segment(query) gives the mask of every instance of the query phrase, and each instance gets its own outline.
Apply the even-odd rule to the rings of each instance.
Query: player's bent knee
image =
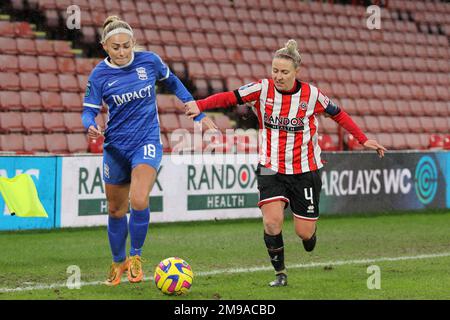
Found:
[[[296,234],[303,240],[309,240],[313,235],[315,230],[313,227],[312,229],[308,228],[309,229],[296,229]]]
[[[135,198],[130,200],[131,204],[131,207],[136,210],[143,210],[149,207],[149,202],[148,197],[138,197],[140,198]]]
[[[114,218],[121,218],[126,215],[127,211],[128,211],[126,207],[125,209],[123,208],[118,207],[114,208],[115,207],[111,208],[111,206],[108,211],[109,216],[110,216]]]
[[[276,222],[264,222],[264,227],[267,234],[272,235],[276,235],[280,233],[282,229],[282,225],[280,223]]]

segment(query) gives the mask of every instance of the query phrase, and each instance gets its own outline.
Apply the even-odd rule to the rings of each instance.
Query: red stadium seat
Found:
[[[77,75],[78,86],[79,88],[79,92],[85,92],[87,85],[88,80],[88,76],[86,75]]]
[[[391,134],[387,133],[378,133],[376,136],[377,141],[386,148],[391,150],[393,143]]]
[[[44,136],[46,144],[46,148],[48,152],[53,153],[66,153],[68,152],[67,139],[66,134],[59,133],[56,133],[52,134],[45,134]]]
[[[218,64],[213,62],[206,62],[202,65],[204,65],[204,69],[207,70],[207,74],[208,78],[213,79],[213,78],[217,79],[221,78],[220,70]]]
[[[92,138],[88,138],[88,151],[92,153],[102,153],[103,151],[104,136],[100,136],[100,137],[94,139]]]
[[[39,73],[39,78],[40,90],[49,91],[60,91],[59,82],[58,78],[55,74],[51,73]]]
[[[409,105],[411,111],[411,115],[416,116],[421,116],[425,114],[425,109],[423,105],[422,106],[422,101],[411,101],[410,100]]]
[[[207,81],[204,79],[194,79],[193,81],[196,93],[196,97],[198,98],[202,98],[206,97],[209,93],[209,87]]]
[[[160,30],[160,35],[162,43],[166,45],[176,45],[178,42],[175,35],[174,31],[170,30]],[[151,42],[150,42],[150,43],[154,44]]]
[[[234,77],[238,76],[238,72],[236,70],[234,66],[234,64],[228,63],[220,63],[219,65],[220,73],[223,78]]]
[[[397,130],[394,122],[391,116],[378,116],[378,120],[380,124],[382,132],[391,133],[395,132]]]
[[[183,61],[183,57],[179,48],[180,47],[175,46],[167,45],[165,47],[165,51],[168,57],[170,57],[170,60],[175,61]]]
[[[368,132],[377,133],[381,132],[382,130],[383,132],[382,127],[379,121],[379,118],[375,116],[364,116],[364,120],[366,125],[366,129]]]
[[[212,93],[216,93],[224,91],[223,81],[220,79],[210,79],[209,82],[210,87],[212,91]]]
[[[38,55],[40,55],[55,56],[56,54],[53,44],[50,40],[44,39],[36,39],[35,42],[36,50]]]
[[[174,99],[174,96],[169,94],[158,94],[156,97],[158,109],[161,113],[171,113],[178,112]]]
[[[435,117],[437,116],[433,117],[434,126],[436,130],[436,132],[445,133],[449,133],[450,131],[450,129],[448,125],[447,119],[443,117]]]
[[[79,90],[79,86],[78,81],[73,74],[59,74],[58,76],[59,82],[59,86],[61,90],[61,91],[70,92],[78,92]]]
[[[42,113],[38,112],[32,112],[28,113],[23,113],[21,114],[22,118],[22,123],[25,133],[42,133],[45,131],[43,123],[43,117]]]
[[[186,30],[187,28],[183,17],[175,15],[172,15],[170,18],[170,25],[172,29],[177,30]]]
[[[67,137],[67,141],[68,151],[71,153],[84,153],[88,151],[88,142],[87,138],[85,134],[68,134]]]
[[[200,47],[208,47],[208,41],[206,38],[205,34],[201,32],[192,32],[191,35],[192,41],[197,47],[197,51],[199,48]]]
[[[50,112],[46,114],[43,120],[43,122],[44,128],[47,133],[52,133],[65,132],[66,130],[66,126],[65,126],[63,113],[59,112]]]
[[[444,137],[443,148],[446,150],[450,150],[450,135],[448,134]]]
[[[0,72],[0,90],[19,90],[20,88],[20,83],[19,76],[15,73],[4,72]]]
[[[145,29],[144,32],[145,39],[147,43],[154,44],[162,44],[163,42],[163,41],[160,34],[158,30],[149,29]]]
[[[214,61],[215,58],[213,56],[209,47],[197,47],[197,51],[199,59],[204,62]]]
[[[407,144],[408,149],[413,150],[418,150],[422,149],[422,145],[420,139],[420,135],[416,133],[407,133],[409,134],[405,134],[406,146]]]
[[[45,91],[40,93],[42,106],[43,109],[48,112],[55,111],[63,111],[64,109],[61,98],[60,94],[55,92],[49,92]]]
[[[338,150],[338,146],[334,143],[332,138],[331,135],[327,134],[322,134],[318,136],[318,141],[320,148],[324,151],[334,151]]]
[[[204,78],[207,76],[203,67],[202,63],[198,62],[191,62],[193,61],[187,63],[189,78],[195,79],[196,78]]]
[[[32,72],[36,73],[40,70],[38,70],[38,65],[36,57],[32,56],[28,56],[22,55],[18,57],[19,61],[19,68],[21,72]]]
[[[18,53],[17,44],[15,39],[11,38],[0,37],[0,53],[3,54],[16,54]]]
[[[24,146],[23,135],[21,134],[11,134],[7,135],[0,135],[0,151],[17,152],[23,152],[24,150]]]
[[[54,57],[44,56],[39,56],[38,59],[38,64],[40,72],[58,73],[56,72],[58,72],[56,60]]]
[[[229,117],[223,114],[217,114],[214,118],[214,122],[215,122],[219,129],[223,131],[227,129],[232,129],[233,127]]]
[[[21,113],[15,112],[5,112],[0,114],[0,132],[2,133],[23,132],[24,130],[22,122]]]
[[[19,70],[19,61],[17,56],[11,55],[0,55],[0,72],[18,72]]]
[[[261,79],[265,78],[270,74],[264,65],[258,64],[252,64],[251,67],[252,72],[252,76],[256,79]]]
[[[422,129],[422,127],[420,123],[419,117],[416,117],[408,116],[406,117],[405,117],[409,131],[413,133],[418,133],[423,132]]]
[[[191,33],[187,32],[188,31],[175,30],[175,35],[177,42],[179,45],[188,46],[193,46],[195,43],[192,39]]]
[[[40,95],[36,92],[25,91],[21,91],[20,93],[21,99],[21,103],[25,111],[33,111],[42,110],[42,105]]]
[[[64,108],[64,110],[74,112],[83,110],[82,109],[82,102],[81,97],[78,93],[74,93],[62,92],[61,95],[62,104]]]
[[[440,135],[436,134],[431,134],[429,137],[428,149],[436,150],[443,149],[444,145],[444,137]]]
[[[71,57],[73,57],[74,53],[72,52],[71,43],[72,42],[66,41],[56,40],[53,42],[54,48],[54,50],[58,56]]]
[[[20,54],[31,55],[36,55],[37,53],[35,42],[33,39],[26,39],[21,38],[17,39],[17,49]]]
[[[450,103],[446,102],[438,101],[433,102],[435,103],[431,102],[427,103],[427,107],[429,107],[433,106],[433,110],[435,110],[436,115],[444,116],[445,117],[450,116]]]
[[[352,136],[354,135],[348,134],[347,141],[347,146],[349,150],[361,150],[365,148]]]
[[[226,89],[229,91],[235,90],[242,86],[242,80],[238,78],[234,77],[228,77],[226,81]]]
[[[193,132],[194,130],[194,123],[192,119],[190,119],[183,114],[179,114],[178,116],[178,120],[180,124],[180,128],[188,130],[189,132]]]
[[[403,133],[396,133],[392,134],[393,145],[393,149],[399,150],[403,149],[407,149],[407,143],[405,137]]]
[[[208,43],[208,46],[212,48],[223,48],[223,45],[220,36],[216,33],[211,33],[211,31],[210,30],[207,34],[206,32],[206,39]],[[214,30],[213,28],[212,30]]]
[[[408,124],[405,117],[403,116],[393,116],[392,119],[396,129],[396,132],[406,133],[410,131],[409,130]]]
[[[13,22],[7,21],[0,21],[0,34],[1,34],[6,37],[14,37],[15,35],[15,26]]]
[[[234,48],[238,47],[238,45],[234,36],[235,35],[229,34],[220,34],[220,38],[222,43],[224,47],[229,48]],[[218,30],[220,30],[219,28]]]
[[[160,117],[160,122],[161,130],[164,132],[170,132],[178,128],[180,128],[180,126],[177,115],[174,113],[169,113],[165,114],[161,114]]]
[[[88,75],[92,70],[94,66],[93,62],[91,59],[85,58],[76,58],[74,59],[76,67],[76,72],[79,74],[83,74]]]
[[[73,133],[84,133],[85,129],[82,123],[81,119],[81,115],[80,113],[68,112],[70,113],[65,113],[63,114],[64,124],[66,128],[66,132]]]
[[[46,148],[44,135],[42,134],[34,134],[30,135],[27,135],[23,137],[23,141],[24,145],[23,150],[26,152],[32,152],[30,153],[39,152],[46,152]]]
[[[22,90],[33,91],[37,91],[39,90],[40,82],[38,76],[34,73],[25,72],[23,73],[19,73],[20,82],[20,86]]]
[[[57,64],[59,73],[69,73],[73,74],[76,73],[76,67],[75,62],[73,58],[63,57],[57,57]]]
[[[215,61],[219,63],[224,62],[229,62],[228,54],[227,53],[225,49],[226,48],[212,48],[211,53],[212,51],[212,55]]]
[[[11,91],[0,91],[0,110],[3,111],[19,111],[23,109],[20,99],[20,94],[19,92]]]
[[[321,123],[323,130],[324,133],[333,134],[339,133],[338,132],[338,130],[339,128],[337,123],[331,119],[327,118],[322,118],[320,123]]]

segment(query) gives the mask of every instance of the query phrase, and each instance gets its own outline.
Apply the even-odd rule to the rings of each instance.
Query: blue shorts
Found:
[[[103,155],[103,179],[106,184],[117,184],[115,185],[131,183],[131,170],[139,164],[146,164],[152,167],[157,171],[159,170],[163,152],[162,145],[158,140],[158,142],[146,144],[131,151],[126,151],[111,147],[104,148]]]

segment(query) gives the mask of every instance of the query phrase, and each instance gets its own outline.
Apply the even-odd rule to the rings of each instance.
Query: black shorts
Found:
[[[259,199],[258,206],[260,207],[265,204],[275,201],[282,201],[286,202],[285,209],[289,204],[295,217],[308,220],[317,220],[319,217],[319,202],[322,183],[319,170],[299,174],[287,175],[278,173],[259,165],[256,171],[259,194]]]

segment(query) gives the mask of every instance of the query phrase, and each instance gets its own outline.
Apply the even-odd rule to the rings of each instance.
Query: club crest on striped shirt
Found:
[[[300,107],[302,110],[306,110],[308,108],[308,104],[304,101],[303,100],[300,104]]]
[[[273,107],[274,101],[272,98],[267,98],[266,103],[268,105],[272,105]]]
[[[86,98],[89,97],[91,89],[91,84],[89,80],[86,86],[85,95]]]
[[[136,68],[136,71],[140,80],[146,80],[148,79],[146,71],[147,70],[143,67],[138,67],[140,68]]]

